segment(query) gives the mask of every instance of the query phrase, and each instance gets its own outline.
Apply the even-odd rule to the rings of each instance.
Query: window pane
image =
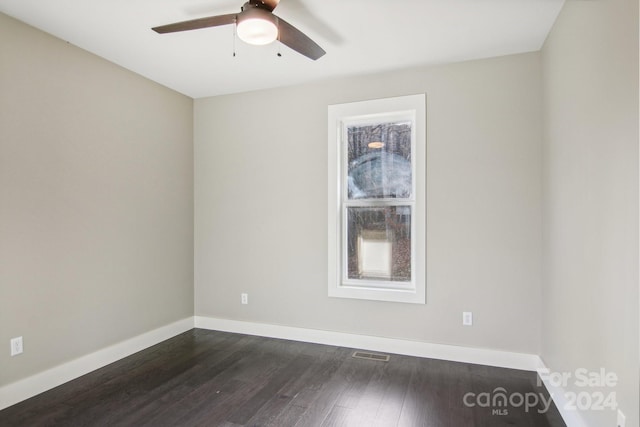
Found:
[[[407,282],[411,281],[411,206],[389,206],[387,207],[347,207],[347,239],[348,279],[354,279],[381,280]]]
[[[411,122],[388,122],[368,125],[353,126],[347,127],[348,199],[379,198],[411,198],[412,188],[411,142]]]

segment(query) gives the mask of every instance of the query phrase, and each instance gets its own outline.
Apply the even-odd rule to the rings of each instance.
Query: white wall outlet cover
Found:
[[[473,316],[472,312],[463,312],[463,325],[467,326],[471,326],[473,323]]]
[[[241,296],[241,303],[244,304],[248,304],[248,294],[246,293],[242,293]]]
[[[11,356],[15,356],[22,353],[23,351],[23,338],[21,337],[15,337],[17,338],[12,338],[10,341],[11,352]]]

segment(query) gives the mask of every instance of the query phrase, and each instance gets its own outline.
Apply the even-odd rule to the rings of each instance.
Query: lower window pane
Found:
[[[347,207],[347,249],[348,271],[347,278],[352,279],[407,282],[411,281],[411,206],[387,206],[385,207]]]

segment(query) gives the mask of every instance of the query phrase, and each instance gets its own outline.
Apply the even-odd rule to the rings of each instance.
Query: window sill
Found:
[[[422,287],[422,292],[418,289],[405,290],[374,287],[354,286],[336,286],[329,289],[329,297],[348,298],[381,301],[408,303],[425,304],[425,300],[424,287]]]

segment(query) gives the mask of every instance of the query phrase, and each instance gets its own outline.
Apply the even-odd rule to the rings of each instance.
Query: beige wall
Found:
[[[538,354],[539,347],[541,199],[540,189],[541,91],[539,55],[535,53],[407,71],[334,80],[314,84],[195,100],[195,275],[196,315],[451,344]],[[327,104],[426,92],[427,109],[427,260],[427,305],[418,305],[331,298],[327,297]],[[462,311],[474,311],[474,327],[462,327]],[[249,292],[249,305],[240,305],[240,292]]]
[[[0,14],[0,386],[164,325],[193,315],[193,285],[192,100],[162,87],[77,48]],[[9,358],[9,339],[23,335],[25,354]]]
[[[627,427],[638,427],[638,76],[638,0],[610,0],[606,1],[567,1],[543,49],[544,100],[543,199],[544,224],[543,253],[542,357],[552,371],[573,373],[579,368],[597,371],[602,367],[617,374],[619,382],[614,391],[627,419]],[[585,411],[583,415],[589,426],[614,426],[616,419],[615,411]],[[578,392],[583,391],[569,380],[568,389]]]

